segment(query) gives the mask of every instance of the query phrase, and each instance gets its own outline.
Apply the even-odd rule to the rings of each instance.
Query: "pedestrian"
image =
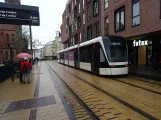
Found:
[[[22,60],[19,61],[19,65],[20,77],[19,75],[20,79],[20,83],[24,82],[23,81],[22,79],[22,75],[21,66],[20,68]]]
[[[157,61],[157,56],[156,52],[155,52],[152,57],[152,61],[153,69],[156,70],[157,70],[157,64],[158,66]]]
[[[23,62],[21,62],[20,68],[22,72],[22,77],[24,85],[25,83],[25,75],[27,78],[29,84],[30,82],[29,69],[29,63],[27,58],[24,58]]]
[[[29,78],[31,73],[32,67],[32,62],[33,61],[29,60],[29,70],[28,74],[29,72]]]

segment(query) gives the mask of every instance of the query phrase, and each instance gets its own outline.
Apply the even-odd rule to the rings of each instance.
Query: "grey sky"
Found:
[[[60,30],[60,27],[59,28],[58,25],[60,26],[61,25],[62,18],[62,14],[64,10],[67,0],[21,0],[21,4],[26,5],[39,6],[40,16],[40,26],[33,26],[32,29],[33,36],[34,38],[38,38],[42,43],[43,44],[47,43],[49,41],[53,40],[55,37],[55,31]],[[4,1],[5,0],[0,0],[0,2]]]

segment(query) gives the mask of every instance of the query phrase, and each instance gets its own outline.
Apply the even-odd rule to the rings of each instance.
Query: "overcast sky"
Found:
[[[33,36],[34,38],[38,38],[42,43],[43,44],[47,43],[49,41],[54,40],[55,36],[55,31],[60,30],[60,27],[62,19],[62,14],[65,8],[65,3],[66,5],[67,0],[21,0],[21,4],[26,5],[39,6],[40,16],[40,26],[33,26],[32,29]],[[2,2],[5,0],[0,0],[0,2]],[[59,24],[59,28],[58,26]]]

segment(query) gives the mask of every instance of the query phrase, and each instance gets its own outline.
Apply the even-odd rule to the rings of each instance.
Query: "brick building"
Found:
[[[67,4],[62,16],[62,23],[61,28],[62,40],[65,45],[65,47],[80,43],[81,42],[86,41],[101,35],[114,35],[123,36],[126,38],[128,46],[128,53],[132,64],[138,66],[152,66],[152,60],[153,58],[157,59],[157,63],[161,65],[161,0],[68,0]],[[145,42],[148,44],[143,44]]]
[[[5,24],[7,25],[1,24],[0,25],[0,61],[1,63],[4,59],[8,58],[10,61],[10,51],[8,47],[8,44],[10,44],[15,41],[15,32],[18,26],[17,25],[13,25]],[[13,3],[20,4],[20,0],[5,0],[5,2],[9,3]],[[16,51],[17,50],[13,49],[13,59],[15,62],[16,58]]]

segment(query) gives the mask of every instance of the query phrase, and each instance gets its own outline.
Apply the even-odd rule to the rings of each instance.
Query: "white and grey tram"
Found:
[[[70,47],[65,49],[58,52],[58,62],[70,66],[92,72],[93,73],[101,75],[124,75],[128,74],[128,66],[127,51],[127,47],[126,42],[124,38],[120,36],[100,36],[89,41],[81,43],[81,44]]]

